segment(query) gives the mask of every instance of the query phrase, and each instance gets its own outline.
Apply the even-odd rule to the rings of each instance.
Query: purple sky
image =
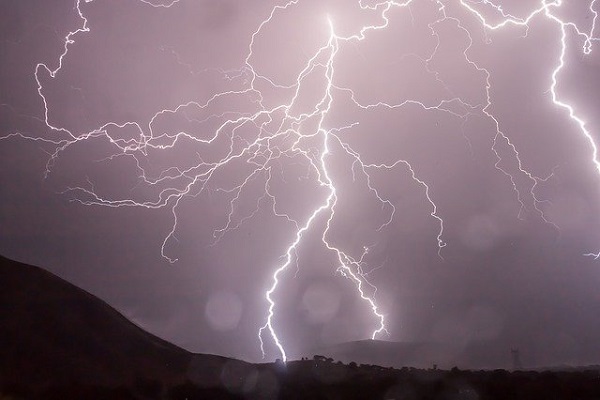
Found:
[[[600,289],[600,262],[584,254],[600,251],[600,177],[590,140],[600,142],[600,62],[593,30],[597,3],[573,0],[543,8],[540,1],[497,1],[496,5],[466,0],[416,0],[392,5],[382,1],[284,1],[182,0],[174,4],[135,0],[56,1],[8,0],[0,4],[0,137],[0,254],[41,266],[102,298],[144,328],[191,351],[221,354],[253,361],[262,359],[258,331],[267,321],[269,304],[265,297],[277,268],[284,267],[271,298],[276,301],[272,325],[290,358],[299,357],[305,349],[369,337],[381,324],[370,303],[359,296],[356,279],[384,319],[388,333],[377,334],[378,339],[400,341],[441,341],[465,346],[471,342],[488,342],[494,346],[520,348],[524,365],[600,363]],[[282,357],[267,328],[262,334],[267,360]],[[494,30],[483,26],[522,19],[532,15],[528,28],[517,22]],[[564,67],[552,78],[561,61],[563,27],[565,34]],[[557,101],[571,106],[585,129]],[[344,278],[340,259],[348,269]]]

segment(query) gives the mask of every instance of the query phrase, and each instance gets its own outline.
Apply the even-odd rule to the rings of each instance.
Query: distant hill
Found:
[[[167,383],[181,382],[188,378],[203,386],[212,386],[220,384],[221,369],[226,365],[230,371],[246,363],[217,356],[192,354],[145,331],[131,322],[105,302],[40,268],[10,260],[0,256],[0,384],[23,383],[36,386],[77,384],[128,385],[137,378],[154,379]]]
[[[498,371],[476,372],[458,370],[406,369],[397,370],[369,365],[348,365],[323,357],[286,363],[252,364],[219,356],[191,354],[142,330],[108,305],[90,294],[38,268],[0,257],[0,399],[39,400],[140,400],[144,399],[195,400],[256,400],[281,398],[288,400],[337,399],[371,400],[384,399],[436,399],[545,400],[550,398],[558,400],[596,400],[600,398],[600,373],[597,369],[566,372],[515,372]],[[384,342],[367,340],[342,344],[318,352],[349,363],[431,367],[434,362],[443,368],[462,359],[472,361],[490,354],[490,350],[457,349],[446,345]]]
[[[460,368],[479,369],[511,368],[510,350],[492,343],[484,342],[476,342],[461,346],[446,343],[424,342],[398,342],[374,340],[362,340],[360,341],[348,342],[312,350],[311,352],[348,363],[353,361],[359,364],[370,364],[398,368],[406,367],[425,368],[431,368],[435,364],[440,368],[448,369],[456,366]]]

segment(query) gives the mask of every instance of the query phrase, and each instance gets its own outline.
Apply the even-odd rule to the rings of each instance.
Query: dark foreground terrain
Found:
[[[544,399],[569,400],[600,400],[600,368],[591,368],[578,370],[543,372],[526,371],[508,372],[503,370],[487,371],[433,370],[406,368],[396,369],[367,365],[345,364],[320,356],[307,360],[270,364],[252,364],[217,356],[189,353],[142,330],[99,299],[40,269],[0,257],[0,400],[39,399],[116,399],[172,399],[183,400],[208,399],[310,399],[483,400],[487,399],[528,400]]]
[[[44,387],[29,387],[25,378],[21,383],[4,385],[0,399],[116,399],[167,399],[188,400],[203,399],[357,399],[373,400],[380,399],[413,400],[471,400],[502,399],[511,400],[562,399],[567,400],[600,399],[600,373],[596,370],[586,370],[578,372],[508,372],[503,370],[489,371],[461,371],[456,369],[448,371],[408,369],[395,370],[389,369],[383,370],[374,366],[355,366],[310,360],[290,362],[285,367],[271,364],[251,365],[235,372],[222,370],[222,381],[214,385],[203,385],[187,380],[175,384],[139,377],[131,383],[114,386],[106,386],[77,383],[58,385],[49,384]]]

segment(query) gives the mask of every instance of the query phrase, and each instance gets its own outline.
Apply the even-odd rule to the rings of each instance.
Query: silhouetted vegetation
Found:
[[[600,368],[540,372],[530,371],[483,371],[441,370],[436,367],[428,370],[409,368],[395,369],[352,362],[345,364],[322,355],[286,363],[252,364],[223,357],[188,353],[143,331],[98,299],[38,269],[0,257],[0,304],[10,304],[11,312],[0,316],[0,400],[217,400],[221,399],[356,400],[600,400]],[[518,361],[518,353],[515,349],[512,356]]]
[[[276,399],[297,400],[324,399],[375,400],[379,399],[418,400],[600,400],[600,369],[543,372],[529,371],[508,372],[504,370],[484,371],[465,371],[454,368],[449,371],[434,369],[424,370],[411,368],[393,369],[371,365],[349,366],[321,356],[313,359],[289,362],[282,367],[280,363],[252,365],[250,369],[240,370],[240,376],[229,376],[225,382],[211,386],[206,386],[186,380],[178,384],[169,384],[156,380],[139,378],[129,386],[108,387],[78,384],[32,389],[25,385],[5,385],[0,388],[0,400],[43,400],[66,399],[115,400],[170,399],[175,400]]]

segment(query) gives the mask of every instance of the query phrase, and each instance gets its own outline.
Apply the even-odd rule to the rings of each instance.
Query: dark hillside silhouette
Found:
[[[213,355],[192,354],[144,331],[108,305],[90,294],[38,268],[0,257],[0,399],[23,400],[96,400],[168,400],[261,399],[310,400],[314,399],[399,400],[600,400],[600,368],[575,369],[570,371],[467,371],[456,368],[444,369],[387,368],[355,360],[343,364],[334,357],[318,355],[298,361],[255,364]],[[357,355],[378,355],[380,346],[389,353],[406,357],[418,349],[398,347],[395,343],[371,342],[359,343]],[[357,349],[355,343],[348,346],[351,351]]]
[[[342,343],[310,350],[307,354],[316,353],[325,355],[334,359],[347,363],[354,361],[360,364],[375,364],[386,367],[400,368],[405,367],[430,368],[436,365],[442,369],[450,369],[456,366],[463,369],[483,369],[512,368],[511,349],[493,342],[473,342],[461,345],[447,343],[425,342],[399,342],[375,340],[364,340]]]
[[[73,383],[119,384],[130,382],[138,376],[163,380],[178,380],[185,372],[191,359],[191,354],[141,329],[100,299],[39,268],[0,257],[0,383],[21,382],[26,379],[29,385]]]

